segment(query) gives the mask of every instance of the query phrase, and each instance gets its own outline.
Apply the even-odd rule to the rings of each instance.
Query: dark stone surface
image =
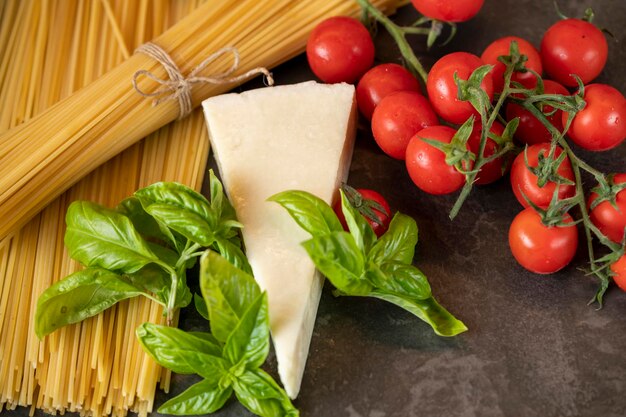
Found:
[[[585,250],[582,241],[576,260],[562,272],[549,276],[537,276],[522,269],[510,255],[507,240],[508,225],[521,208],[510,191],[507,178],[490,187],[475,189],[454,223],[446,216],[456,197],[433,197],[420,192],[410,181],[402,163],[388,158],[376,146],[367,130],[360,130],[350,175],[350,185],[377,189],[385,194],[394,208],[414,217],[421,228],[415,263],[428,275],[436,298],[469,326],[469,331],[453,339],[437,338],[426,324],[406,312],[382,301],[351,298],[334,298],[327,283],[319,309],[300,397],[295,402],[303,417],[569,417],[626,417],[626,295],[613,287],[608,292],[604,309],[598,311],[586,304],[594,292],[596,283],[577,269],[585,265]],[[482,12],[472,21],[461,24],[456,38],[448,46],[425,53],[422,37],[412,42],[428,66],[440,55],[461,49],[479,54],[492,40],[505,35],[519,35],[538,45],[543,32],[557,19],[551,0],[487,0]],[[609,83],[626,93],[626,35],[626,4],[625,0],[560,1],[564,13],[578,17],[588,5],[595,8],[597,24],[613,31],[607,67],[597,81]],[[626,144],[622,144],[618,149],[600,154],[583,153],[587,161],[605,171],[626,170]],[[278,84],[286,84],[313,78],[302,55],[274,71]],[[398,60],[397,51],[381,27],[377,41],[377,57],[382,61]],[[191,308],[182,313],[182,328],[199,330],[208,326]],[[186,388],[195,378],[174,376],[171,393],[158,395],[157,405]],[[234,400],[214,416],[227,417],[251,415]],[[408,5],[394,19],[408,23],[414,21],[416,14]],[[276,361],[272,355],[265,368],[275,375]],[[27,415],[27,409],[5,414]],[[257,81],[243,88],[259,87]]]
[[[585,247],[582,241],[577,259],[562,272],[546,277],[527,272],[516,263],[508,250],[508,225],[521,208],[510,191],[508,177],[491,187],[476,188],[454,223],[446,217],[456,197],[435,197],[422,193],[411,183],[402,162],[390,159],[378,149],[367,129],[360,130],[350,173],[350,185],[377,189],[385,194],[393,208],[415,217],[421,231],[415,262],[427,275],[439,300],[470,327],[468,332],[453,339],[439,338],[419,319],[383,301],[332,297],[328,282],[320,305],[301,393],[295,402],[304,417],[564,417],[568,416],[613,417],[626,416],[626,337],[625,328],[626,296],[616,288],[609,289],[605,307],[600,312],[586,304],[595,291],[595,282],[577,268],[585,266]],[[463,50],[479,54],[490,42],[504,35],[522,36],[538,46],[544,31],[557,20],[552,1],[488,0],[477,18],[459,25],[458,35],[449,45],[426,52],[422,38],[414,38],[413,44],[426,66],[448,52]],[[611,30],[617,38],[610,42],[609,63],[597,82],[606,82],[626,92],[625,1],[560,2],[565,15],[580,16],[588,5],[596,10],[596,23]],[[585,159],[604,171],[626,170],[626,144],[603,154],[584,153]],[[274,71],[279,84],[313,79],[303,56]],[[398,61],[398,51],[382,27],[376,40],[379,61]],[[393,19],[410,24],[417,17],[410,5],[402,9]],[[232,404],[216,415],[227,417],[249,415],[237,404]],[[276,369],[273,357],[266,369]]]

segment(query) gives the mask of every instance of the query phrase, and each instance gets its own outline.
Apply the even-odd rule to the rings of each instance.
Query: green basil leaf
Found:
[[[350,232],[354,238],[359,249],[365,253],[368,253],[377,239],[376,235],[368,222],[363,215],[353,208],[343,191],[340,191],[341,195],[341,201],[342,211]]]
[[[368,266],[368,270],[366,276],[376,289],[388,293],[395,294],[418,300],[424,300],[431,297],[431,288],[425,275],[416,267],[397,262],[386,263],[381,266],[371,263]]]
[[[190,290],[186,283],[186,273],[184,270],[179,277],[174,307],[183,308],[189,305],[193,299],[193,295]]]
[[[334,232],[343,230],[342,226],[331,207],[324,201],[310,193],[296,190],[297,191],[285,191],[272,196],[267,200],[276,202],[285,208],[298,225],[313,236],[325,235]]]
[[[253,274],[247,258],[241,249],[231,241],[226,239],[218,238],[215,243],[220,254],[227,260],[236,267],[240,269],[249,274]]]
[[[179,395],[167,401],[158,409],[158,413],[174,415],[199,415],[212,413],[220,409],[230,397],[233,391],[232,387],[220,388],[219,383],[219,378],[211,378],[202,381],[193,385]]]
[[[374,245],[368,256],[370,260],[379,265],[385,262],[398,262],[406,264],[411,264],[412,262],[418,238],[418,230],[415,220],[410,217],[400,213],[396,213],[392,219],[386,233],[382,235]]]
[[[201,291],[208,308],[212,333],[221,342],[225,343],[228,338],[239,322],[248,308],[259,296],[261,292],[253,277],[236,267],[223,257],[212,251],[208,250],[201,256],[200,277],[200,283]]]
[[[430,325],[437,335],[449,337],[454,336],[467,330],[467,328],[464,323],[457,319],[442,306],[432,297],[425,300],[417,300],[395,294],[390,294],[380,291],[373,291],[369,295],[392,303],[410,312]]]
[[[269,351],[270,346],[269,337],[269,322],[267,298],[266,293],[262,293],[249,307],[245,313],[241,318],[238,324],[229,336],[223,351],[224,357],[231,365],[236,365],[243,361],[248,369],[252,369],[260,367],[264,363]]]
[[[164,242],[168,242],[178,249],[180,245],[180,243],[171,230],[161,223],[158,222],[144,210],[139,200],[135,197],[132,196],[125,199],[117,206],[116,210],[129,218],[138,232],[143,236],[149,238],[157,239]]]
[[[363,254],[357,245],[352,235],[343,231],[322,235],[316,236],[302,243],[303,246],[320,272],[329,279],[334,286],[342,292],[348,295],[364,295],[372,290],[372,286],[363,278],[365,271],[365,260]]]
[[[148,241],[146,243],[150,249],[159,259],[163,261],[167,264],[172,267],[176,266],[179,259],[179,255],[174,251],[170,249],[159,244]]]
[[[203,339],[214,345],[219,346],[221,346],[221,343],[210,333],[206,332],[192,331],[187,332],[187,333],[195,337]]]
[[[223,348],[203,337],[199,337],[185,332],[179,329],[150,323],[144,323],[136,329],[136,335],[145,351],[159,364],[179,374],[197,374],[210,379],[225,372],[225,362],[221,357]]]
[[[57,329],[66,325],[79,322],[95,315],[107,309],[119,301],[142,294],[141,290],[119,275],[101,268],[88,268],[76,272],[57,282],[44,291],[38,300],[35,318],[35,332],[40,339]]]
[[[196,310],[200,315],[208,321],[209,319],[209,315],[207,305],[204,299],[199,295],[195,293],[194,293],[193,297]]]
[[[222,185],[215,175],[212,169],[209,172],[209,184],[211,200],[211,207],[218,217],[225,221],[232,220],[236,220],[236,214],[234,209],[229,200],[225,198]]]
[[[257,415],[264,417],[299,417],[299,412],[293,405],[283,389],[279,387],[272,377],[260,369],[247,371],[234,381],[235,392],[238,399],[248,410]]]
[[[82,201],[75,201],[69,206],[66,217],[67,227],[65,237],[65,243],[68,248],[70,256],[87,266],[95,266],[114,271],[129,273],[135,272],[150,263],[159,261],[158,257],[151,251],[148,245],[135,229],[129,218],[117,212],[94,203]]]
[[[199,215],[181,207],[163,203],[155,203],[146,207],[146,211],[152,216],[170,228],[176,231],[188,239],[203,246],[208,246],[212,244],[215,239],[215,232],[216,228]]]
[[[156,219],[194,242],[208,247],[213,241],[215,231],[218,225],[218,218],[205,197],[190,188],[178,183],[168,182],[159,182],[139,190],[135,192],[135,196],[141,203],[145,211]]]
[[[160,267],[154,264],[148,264],[140,270],[124,276],[136,287],[147,293],[153,293],[161,302],[166,303],[169,294],[170,276]]]

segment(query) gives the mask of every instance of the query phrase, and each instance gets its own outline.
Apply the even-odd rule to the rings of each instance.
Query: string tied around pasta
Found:
[[[142,53],[149,56],[159,62],[167,72],[169,79],[161,79],[148,70],[140,70],[134,73],[132,80],[132,84],[137,93],[145,97],[158,97],[153,100],[152,105],[155,106],[166,100],[178,100],[180,108],[179,119],[183,118],[193,111],[191,91],[194,84],[222,84],[243,81],[254,75],[264,74],[267,86],[272,86],[274,82],[272,75],[265,67],[254,68],[240,75],[231,76],[239,67],[240,55],[236,47],[230,46],[224,47],[214,52],[192,70],[187,77],[184,76],[169,54],[156,44],[149,42],[136,49],[135,53]],[[207,66],[225,54],[232,54],[233,61],[230,67],[225,71],[208,76],[199,75]],[[161,85],[158,89],[150,93],[142,90],[139,86],[137,80],[141,76],[146,76]]]

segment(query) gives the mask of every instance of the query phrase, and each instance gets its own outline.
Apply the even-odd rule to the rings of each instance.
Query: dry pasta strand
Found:
[[[358,15],[356,2],[341,0],[270,0],[262,2],[247,0],[140,0],[24,0],[0,2],[0,109],[0,238],[0,410],[30,405],[31,416],[37,408],[53,414],[76,411],[85,416],[126,416],[130,410],[142,417],[153,410],[156,386],[168,393],[172,373],[160,367],[145,354],[134,337],[134,329],[145,321],[164,323],[162,307],[143,297],[122,302],[100,315],[62,329],[39,341],[32,330],[37,298],[51,284],[81,267],[69,258],[63,244],[65,211],[71,202],[80,198],[112,206],[139,188],[157,181],[178,181],[200,190],[205,173],[210,146],[200,109],[183,120],[165,124],[178,116],[175,102],[167,102],[155,108],[129,88],[131,75],[142,68],[164,76],[159,64],[142,55],[128,55],[140,45],[152,39],[169,51],[185,73],[206,56],[226,45],[237,45],[242,55],[241,73],[259,65],[272,67],[303,51],[310,28],[325,17],[338,14]],[[233,85],[201,86],[192,93],[196,105],[202,98],[229,90]],[[399,0],[375,0],[375,4],[390,12],[399,4]],[[229,64],[228,59],[220,59],[211,69],[222,72]],[[143,89],[155,88],[145,79],[140,81]]]

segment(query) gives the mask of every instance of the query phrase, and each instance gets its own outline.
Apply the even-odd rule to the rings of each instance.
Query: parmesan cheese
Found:
[[[282,191],[296,189],[311,192],[330,204],[337,194],[337,189],[347,176],[354,140],[356,113],[354,99],[354,86],[345,84],[324,85],[312,81],[299,84],[258,89],[238,94],[229,94],[211,98],[203,102],[211,142],[226,191],[234,206],[239,220],[244,226],[242,233],[247,255],[256,280],[268,294],[271,332],[277,358],[279,375],[288,395],[294,399],[298,394],[306,361],[322,287],[324,281],[300,243],[310,238],[278,204],[266,201],[268,197]]]

